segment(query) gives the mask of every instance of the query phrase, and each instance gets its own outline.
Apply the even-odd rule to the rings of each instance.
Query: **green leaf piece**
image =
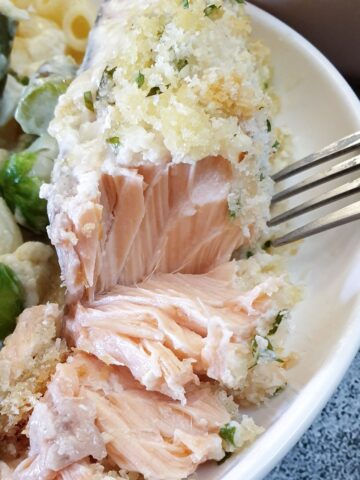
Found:
[[[144,84],[145,80],[145,76],[139,71],[137,76],[136,77],[135,81],[136,81],[138,88],[141,88]]]
[[[274,335],[277,331],[281,323],[288,313],[287,310],[281,310],[277,314],[272,327],[268,333],[268,335]]]
[[[147,95],[147,97],[149,97],[161,94],[162,92],[160,88],[161,87],[156,86],[154,87],[152,87],[149,91]]]
[[[221,6],[218,6],[214,4],[210,4],[212,5],[208,5],[204,10],[204,12],[205,16],[210,17],[215,13],[219,11],[221,8]]]
[[[92,112],[94,112],[94,105],[93,101],[92,92],[90,91],[86,91],[83,95],[85,107]]]
[[[228,423],[229,424],[226,424],[220,429],[219,434],[222,439],[226,441],[230,444],[235,447],[235,441],[234,437],[236,432],[236,428],[235,426]]]
[[[24,308],[24,291],[21,283],[16,275],[11,268],[0,262],[0,336],[0,340],[4,340],[6,336],[13,332],[15,328],[17,318]]]

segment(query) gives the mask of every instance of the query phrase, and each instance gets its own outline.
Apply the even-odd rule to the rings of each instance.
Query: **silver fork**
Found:
[[[272,177],[276,183],[336,158],[340,158],[346,154],[360,150],[360,131],[359,131],[337,141],[319,151],[308,156],[284,168]],[[360,219],[360,200],[324,216],[271,241],[272,246],[281,246],[336,227]],[[272,199],[272,205],[308,190],[317,186],[353,172],[360,170],[360,151],[358,155],[354,155],[347,159],[341,161],[323,172],[315,174],[300,182],[275,194]],[[275,226],[301,215],[354,194],[360,192],[360,177],[335,188],[284,212],[272,218],[268,223],[270,227]]]

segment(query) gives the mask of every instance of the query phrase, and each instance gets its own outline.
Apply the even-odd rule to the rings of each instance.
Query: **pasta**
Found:
[[[25,9],[32,5],[32,0],[13,0],[13,3],[19,8]]]
[[[71,4],[68,9],[67,9],[63,18],[62,26],[68,46],[76,51],[83,52],[85,51],[87,43],[87,37],[96,17],[96,10],[93,3],[88,1],[79,1]]]
[[[40,65],[57,55],[64,55],[66,48],[66,43],[64,34],[56,23],[50,20],[44,18],[37,15],[31,14],[29,19],[19,23],[17,34],[15,38],[11,58],[11,66],[19,75],[30,75],[35,72]]]
[[[23,19],[19,24],[13,48],[11,67],[22,75],[30,75],[38,68],[41,63],[57,54],[70,54],[79,64],[86,48],[88,34],[96,18],[97,4],[95,0],[79,0],[75,2],[70,0],[12,0],[12,6],[22,10],[17,11],[23,14],[18,19]]]
[[[67,2],[63,0],[34,0],[33,4],[37,14],[54,20],[61,25],[63,16],[63,13],[67,6]]]

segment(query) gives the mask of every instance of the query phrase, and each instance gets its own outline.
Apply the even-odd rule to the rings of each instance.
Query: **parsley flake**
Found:
[[[20,75],[14,70],[10,68],[8,71],[8,74],[15,78],[16,81],[25,86],[27,86],[28,85],[30,80],[28,76],[24,76]]]
[[[272,345],[270,341],[267,337],[263,337],[256,335],[253,339],[251,343],[251,352],[254,360],[254,364],[250,368],[254,367],[258,364],[260,359],[264,362],[275,361],[283,363],[283,360],[277,356]]]
[[[218,465],[222,465],[230,456],[231,458],[232,453],[230,452],[226,452],[224,456],[221,460],[217,462]]]
[[[96,94],[96,100],[98,100],[103,96],[105,87],[106,87],[109,81],[113,79],[113,75],[117,67],[110,68],[107,66],[104,70],[102,74]]]
[[[280,143],[277,139],[272,146],[272,147],[275,151],[279,149],[280,145]]]
[[[149,91],[147,95],[147,97],[150,97],[156,95],[163,93],[162,92],[160,88],[161,87],[156,86],[154,87],[152,87]]]
[[[273,394],[273,398],[274,397],[278,395],[285,390],[286,386],[286,384],[281,386],[280,386],[277,388],[276,389]]]
[[[115,137],[110,137],[106,139],[106,141],[107,143],[112,145],[119,146],[120,144],[120,140],[118,136],[113,136]]]
[[[269,132],[271,132],[272,128],[272,127],[271,123],[269,119],[266,120],[267,130]]]
[[[253,252],[249,250],[249,251],[246,252],[246,257],[247,259],[251,258],[254,254]]]
[[[136,81],[138,88],[141,88],[143,85],[145,81],[145,76],[139,71],[137,76],[136,77],[135,81]]]
[[[268,333],[268,335],[274,335],[277,331],[279,326],[287,314],[287,310],[282,310],[280,311],[279,311],[275,318],[273,325]]]
[[[188,65],[188,60],[184,58],[185,59],[179,59],[176,63],[176,67],[178,71],[181,71],[184,67]]]
[[[221,438],[229,443],[233,446],[235,447],[235,441],[234,437],[236,432],[236,428],[235,426],[228,423],[227,423],[220,429],[219,434]]]
[[[204,12],[205,16],[209,17],[213,15],[214,13],[219,11],[221,8],[221,6],[218,6],[214,4],[210,4],[212,5],[208,5],[204,10]]]
[[[262,249],[264,250],[268,250],[272,245],[272,240],[270,239],[268,240],[262,245]]]
[[[188,9],[189,7],[189,0],[183,0],[182,5],[183,3],[183,8]]]
[[[87,109],[93,112],[95,111],[94,108],[93,100],[91,91],[85,91],[83,95],[84,103]]]

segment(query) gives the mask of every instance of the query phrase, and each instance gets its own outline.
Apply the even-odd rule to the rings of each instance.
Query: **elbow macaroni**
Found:
[[[22,75],[28,75],[37,69],[40,64],[58,54],[71,53],[77,61],[81,61],[86,48],[88,35],[96,17],[98,2],[94,0],[13,0],[14,6],[27,10],[29,14],[29,19],[20,22],[14,44],[12,55],[12,68]]]
[[[94,7],[93,3],[85,0],[73,2],[66,11],[62,22],[62,26],[65,36],[67,44],[73,49],[77,51],[84,52],[86,48],[88,35],[91,28],[95,21],[96,15],[96,8],[91,8],[91,4]]]
[[[63,0],[34,0],[32,3],[34,7],[37,14],[55,21],[60,25],[61,25],[63,14],[66,9],[68,2]]]

